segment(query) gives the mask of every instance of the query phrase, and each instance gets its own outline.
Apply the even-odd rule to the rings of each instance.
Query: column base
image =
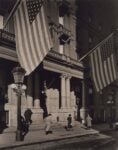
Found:
[[[80,117],[82,120],[82,124],[85,124],[86,122],[87,110],[88,112],[87,108],[81,108],[80,111]]]
[[[41,100],[38,99],[34,100],[34,106],[35,108],[39,108],[40,110],[40,101]]]
[[[35,125],[42,123],[40,122],[43,122],[43,110],[39,108],[33,108],[32,111],[33,112],[32,117],[32,124],[36,124]]]

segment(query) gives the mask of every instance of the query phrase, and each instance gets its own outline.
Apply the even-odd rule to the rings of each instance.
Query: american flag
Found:
[[[14,15],[16,40],[16,50],[18,55],[19,61],[21,65],[26,71],[26,75],[30,74],[31,72],[35,70],[42,61],[47,54],[49,50],[53,47],[53,45],[50,34],[47,19],[45,8],[45,2],[44,2],[41,0],[21,0],[21,1]]]
[[[35,19],[37,15],[40,11],[40,9],[44,1],[42,0],[26,0],[27,7],[29,19],[30,23],[32,23],[34,19]]]
[[[116,63],[115,59],[114,44],[113,34],[110,35],[95,48],[93,52],[89,55],[90,57],[91,66],[91,70],[93,78],[94,83],[97,91],[100,91],[107,86],[113,82],[117,79]]]

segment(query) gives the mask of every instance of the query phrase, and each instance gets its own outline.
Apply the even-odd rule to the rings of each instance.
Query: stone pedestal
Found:
[[[32,119],[31,117],[32,121],[33,126],[34,125],[38,125],[43,122],[43,110],[38,108],[33,108],[32,111],[33,115],[32,113]]]
[[[75,121],[74,114],[74,109],[70,108],[66,109],[60,109],[58,113],[59,118],[59,122],[64,125],[67,125],[67,118],[70,113],[72,117],[72,123],[73,125]]]
[[[86,122],[87,110],[86,108],[81,108],[80,111],[80,116],[82,120],[82,124],[85,124]]]

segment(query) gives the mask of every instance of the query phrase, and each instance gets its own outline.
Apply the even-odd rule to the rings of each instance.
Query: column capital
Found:
[[[60,78],[66,78],[67,76],[67,74],[66,73],[62,73],[60,76]]]
[[[63,73],[60,75],[60,78],[66,78],[70,79],[72,77],[71,74]]]
[[[72,77],[72,75],[68,74],[66,76],[67,79],[71,79]]]

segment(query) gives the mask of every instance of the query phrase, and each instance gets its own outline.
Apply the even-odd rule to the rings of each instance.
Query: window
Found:
[[[59,23],[62,25],[64,25],[64,16],[68,14],[69,8],[69,6],[67,5],[69,5],[67,1],[63,1],[60,3],[59,10]]]
[[[64,25],[64,17],[60,17],[59,15],[59,24]]]
[[[60,44],[59,47],[59,53],[62,54],[64,53],[64,45]]]

